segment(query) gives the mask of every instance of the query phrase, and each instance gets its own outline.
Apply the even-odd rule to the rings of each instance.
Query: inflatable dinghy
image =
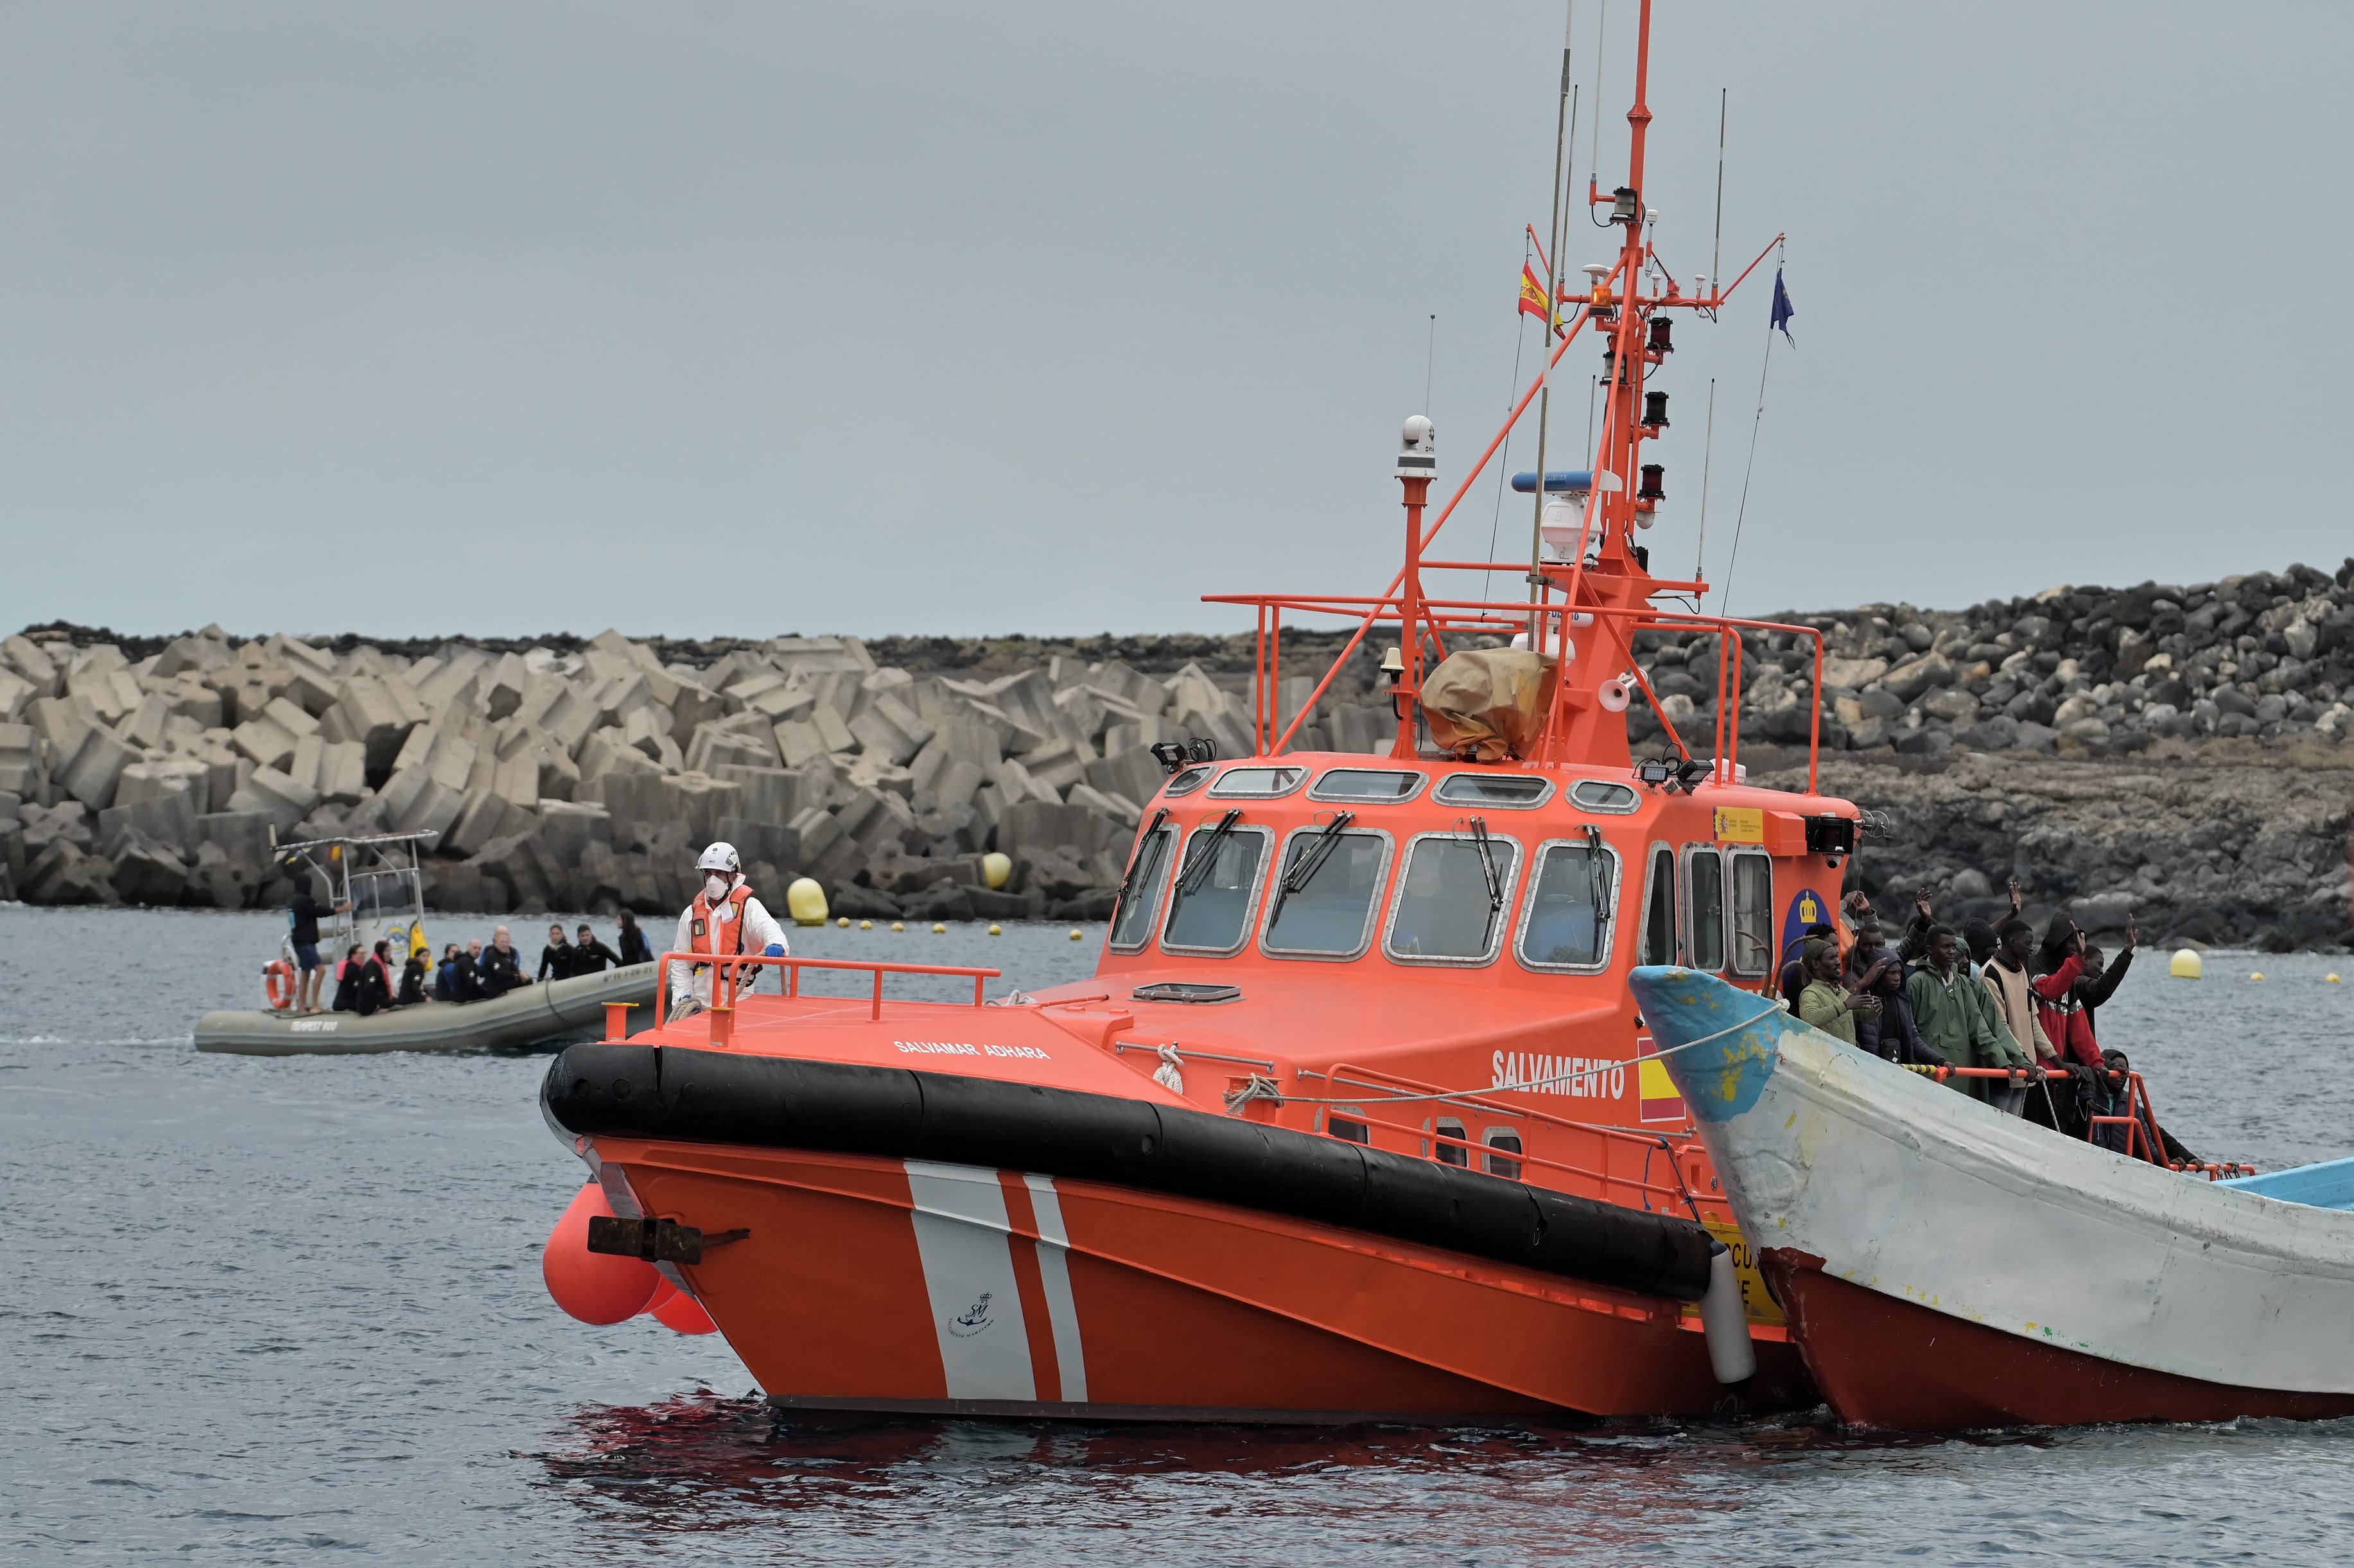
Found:
[[[306,1017],[260,1011],[225,1011],[207,1013],[196,1025],[195,1039],[198,1051],[268,1055],[463,1050],[539,1045],[597,1036],[606,1030],[606,1005],[619,1002],[647,1010],[643,1022],[651,1025],[657,967],[649,962],[518,988],[499,998],[459,1003],[433,1002],[384,1011],[366,1017],[348,1012],[326,1012]]]

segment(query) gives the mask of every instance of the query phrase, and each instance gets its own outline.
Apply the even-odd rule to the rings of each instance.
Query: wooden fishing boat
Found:
[[[1707,584],[1654,576],[1640,532],[1661,519],[1666,397],[1645,387],[1671,354],[1676,312],[1715,313],[1739,285],[1680,283],[1658,257],[1643,197],[1649,5],[1642,6],[1628,184],[1587,197],[1617,253],[1564,293],[1556,243],[1539,294],[1572,307],[1547,333],[1554,364],[1582,337],[1602,353],[1605,403],[1588,469],[1544,466],[1542,375],[1433,517],[1437,450],[1428,418],[1407,420],[1395,463],[1405,514],[1405,565],[1376,595],[1242,595],[1259,620],[1252,755],[1222,760],[1198,742],[1167,744],[1165,783],[1145,806],[1096,975],[1086,982],[984,1001],[990,972],[764,959],[722,960],[716,1005],[624,1041],[572,1046],[550,1066],[545,1114],[593,1174],[543,1254],[551,1293],[578,1318],[612,1323],[642,1312],[722,1333],[783,1405],[1106,1418],[1309,1420],[1680,1414],[1812,1404],[1817,1396],[1664,1065],[1653,1060],[1625,978],[1637,962],[1686,962],[1763,993],[1792,934],[1829,916],[1859,817],[1844,801],[1749,786],[1740,761],[1742,660],[1769,655],[1821,679],[1819,630],[1693,612]],[[1528,558],[1439,560],[1428,547],[1532,404],[1541,411]],[[1295,750],[1303,724],[1377,624],[1398,639],[1382,662],[1398,728],[1387,756]],[[1662,626],[1715,640],[1712,734],[1684,737],[1638,670],[1635,638]],[[1355,634],[1306,704],[1280,710],[1285,613],[1351,619]],[[970,1004],[885,994],[913,972],[971,981]],[[1435,580],[1501,572],[1526,598],[1439,592]],[[1637,702],[1659,715],[1665,737],[1638,761],[1626,720]],[[815,995],[848,974],[864,995]]]
[[[1936,1429],[2143,1420],[2206,1421],[2247,1416],[2324,1417],[2354,1414],[2354,1213],[2341,1206],[2354,1196],[2343,1162],[2221,1182],[2140,1157],[2138,1136],[2125,1153],[2059,1135],[1838,1041],[1710,975],[1661,966],[1638,969],[1630,980],[1744,1229],[1758,1242],[1765,1275],[1824,1394],[1843,1420],[1864,1426]]]

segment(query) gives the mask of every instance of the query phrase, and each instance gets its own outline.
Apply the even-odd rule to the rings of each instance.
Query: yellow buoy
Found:
[[[2251,981],[2263,981],[2266,977],[2260,971],[2255,972],[2252,972],[2249,978]]]
[[[1001,852],[990,852],[982,856],[981,867],[987,886],[992,890],[1003,888],[1010,879],[1013,867],[1011,857]]]
[[[2339,975],[2334,973],[2330,973],[2325,976],[2325,983],[2341,983]]]
[[[988,936],[996,937],[1002,935],[1002,928],[1001,925],[992,923],[988,928]]]
[[[932,927],[933,934],[945,934],[948,927],[943,923],[935,923]]]
[[[850,927],[851,922],[848,916],[843,916],[838,919],[837,924],[838,927],[846,929]]]
[[[906,927],[903,922],[895,921],[890,927],[892,931],[904,933]]]
[[[2187,948],[2174,952],[2169,964],[2169,973],[2173,978],[2200,979],[2203,974],[2203,962],[2198,950]]]
[[[1077,928],[1073,928],[1069,933],[1069,939],[1075,941],[1083,940],[1083,932]]]
[[[787,889],[786,903],[789,914],[797,925],[804,927],[822,926],[828,918],[827,902],[822,885],[812,878],[803,877],[793,881]]]
[[[869,919],[862,919],[859,923],[859,929],[864,930],[872,930],[874,927],[873,921]]]

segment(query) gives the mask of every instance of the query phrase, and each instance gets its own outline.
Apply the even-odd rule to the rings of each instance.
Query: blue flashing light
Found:
[[[1591,491],[1593,476],[1589,471],[1547,471],[1544,488],[1548,493],[1584,493]],[[1535,493],[1537,476],[1532,471],[1513,474],[1511,486],[1514,492],[1526,494]]]

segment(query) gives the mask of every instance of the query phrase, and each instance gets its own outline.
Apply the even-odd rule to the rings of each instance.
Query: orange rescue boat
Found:
[[[1792,937],[1833,915],[1859,813],[1843,800],[1748,786],[1739,758],[1741,662],[1768,654],[1821,682],[1819,630],[1698,614],[1706,583],[1655,578],[1637,533],[1657,522],[1666,483],[1642,445],[1665,431],[1665,399],[1645,385],[1671,352],[1674,311],[1713,316],[1742,281],[1683,289],[1653,250],[1642,183],[1649,4],[1643,5],[1628,185],[1587,198],[1618,228],[1617,260],[1565,302],[1551,359],[1599,336],[1606,404],[1589,470],[1523,475],[1538,520],[1530,562],[1437,561],[1427,546],[1543,387],[1542,375],[1435,518],[1426,516],[1437,459],[1428,419],[1408,420],[1397,463],[1405,514],[1405,565],[1378,596],[1242,596],[1259,618],[1254,756],[1221,761],[1201,742],[1168,744],[1092,981],[986,1000],[991,970],[758,958],[721,960],[714,1007],[636,1035],[568,1049],[549,1070],[545,1113],[593,1173],[586,1234],[563,1230],[550,1283],[600,1269],[599,1321],[639,1298],[679,1321],[681,1292],[707,1313],[776,1404],[794,1407],[1101,1418],[1297,1421],[1687,1415],[1813,1405],[1818,1398],[1626,984],[1636,965],[1675,963],[1768,993]],[[1398,636],[1384,662],[1399,726],[1387,757],[1291,748],[1332,674],[1287,723],[1278,709],[1283,612],[1343,615],[1359,623],[1333,674],[1378,625]],[[1659,627],[1714,636],[1719,692],[1708,737],[1683,737],[1637,668],[1636,638]],[[1526,573],[1526,601],[1437,596],[1434,573]],[[968,977],[969,1005],[886,997],[891,976]],[[1639,701],[1660,716],[1658,754],[1636,759],[1625,715]],[[867,996],[809,995],[810,970],[855,971]]]

